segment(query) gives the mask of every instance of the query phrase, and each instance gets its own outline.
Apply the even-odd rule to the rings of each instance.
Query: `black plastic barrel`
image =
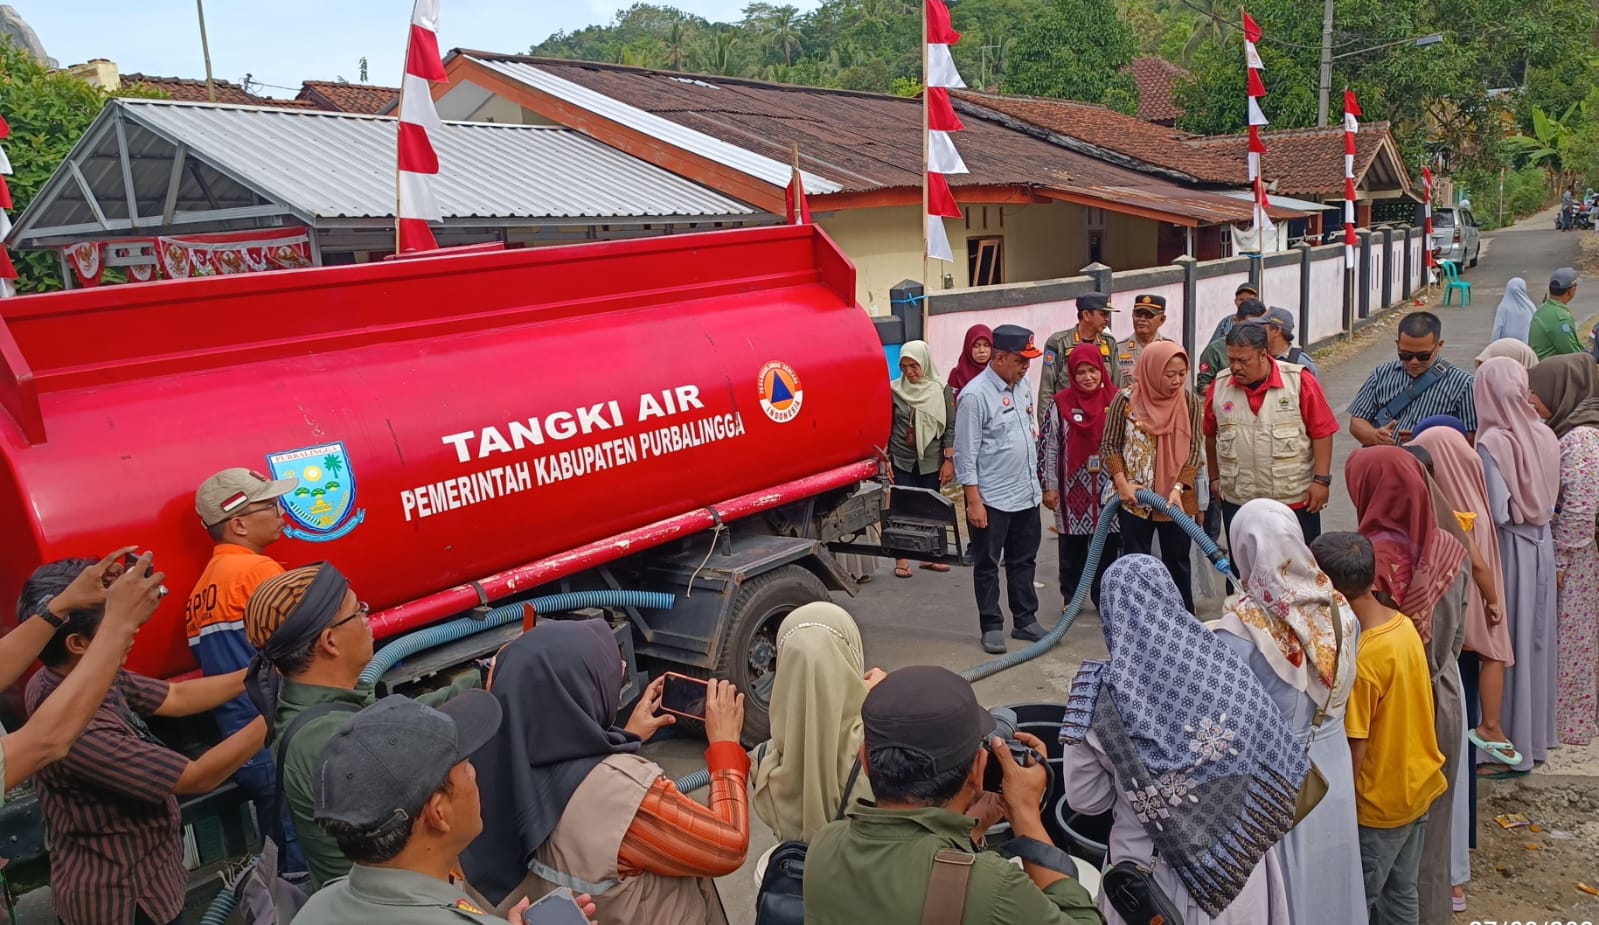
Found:
[[[1113,817],[1111,812],[1094,815],[1087,815],[1073,811],[1064,797],[1057,801],[1052,815],[1054,824],[1064,837],[1056,843],[1072,854],[1083,859],[1098,869],[1103,866],[1107,852]]]

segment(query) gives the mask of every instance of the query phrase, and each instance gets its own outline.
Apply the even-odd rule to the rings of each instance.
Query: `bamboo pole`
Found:
[[[209,102],[215,103],[217,99],[214,85],[212,64],[208,46],[208,42],[203,5],[203,0],[196,0],[200,33],[206,78],[206,85]]]

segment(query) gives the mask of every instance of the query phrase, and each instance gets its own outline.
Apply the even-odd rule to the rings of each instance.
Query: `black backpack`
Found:
[[[755,925],[803,925],[805,917],[803,889],[804,867],[809,845],[799,841],[790,841],[779,844],[770,855],[757,893]],[[835,820],[842,820],[861,769],[861,761],[857,758],[847,778]]]

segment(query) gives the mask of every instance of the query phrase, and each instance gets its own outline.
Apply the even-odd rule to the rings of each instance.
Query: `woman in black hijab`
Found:
[[[484,831],[460,858],[470,886],[502,910],[561,885],[593,896],[600,925],[646,921],[663,925],[726,922],[711,879],[739,869],[748,847],[747,757],[740,743],[743,701],[728,682],[711,681],[707,692],[707,763],[712,779],[709,808],[679,793],[658,766],[641,756],[641,743],[672,718],[658,714],[662,680],[650,685],[625,728],[615,726],[624,668],[613,629],[602,620],[544,621],[505,647],[498,656],[490,688],[506,715],[497,737],[473,757],[483,804]]]

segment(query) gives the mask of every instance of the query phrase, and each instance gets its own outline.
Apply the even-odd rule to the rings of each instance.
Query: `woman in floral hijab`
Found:
[[[1293,511],[1276,500],[1260,499],[1245,503],[1234,517],[1231,533],[1233,556],[1241,577],[1241,592],[1228,600],[1223,618],[1217,625],[1218,637],[1250,666],[1299,743],[1330,784],[1320,803],[1273,847],[1282,869],[1293,922],[1356,922],[1364,917],[1364,885],[1359,849],[1350,748],[1345,734],[1344,709],[1354,680],[1358,619],[1316,563]]]
[[[1283,881],[1273,845],[1293,826],[1296,798],[1311,764],[1251,669],[1186,609],[1168,571],[1153,556],[1123,556],[1107,570],[1103,585],[1101,622],[1109,659],[1084,662],[1073,684],[1060,738],[1066,743],[1061,777],[1068,805],[1083,814],[1114,813],[1106,862],[1132,861],[1154,871],[1155,882],[1173,902],[1185,925],[1287,925],[1290,921]],[[1110,925],[1124,922],[1103,896],[1099,905]]]

